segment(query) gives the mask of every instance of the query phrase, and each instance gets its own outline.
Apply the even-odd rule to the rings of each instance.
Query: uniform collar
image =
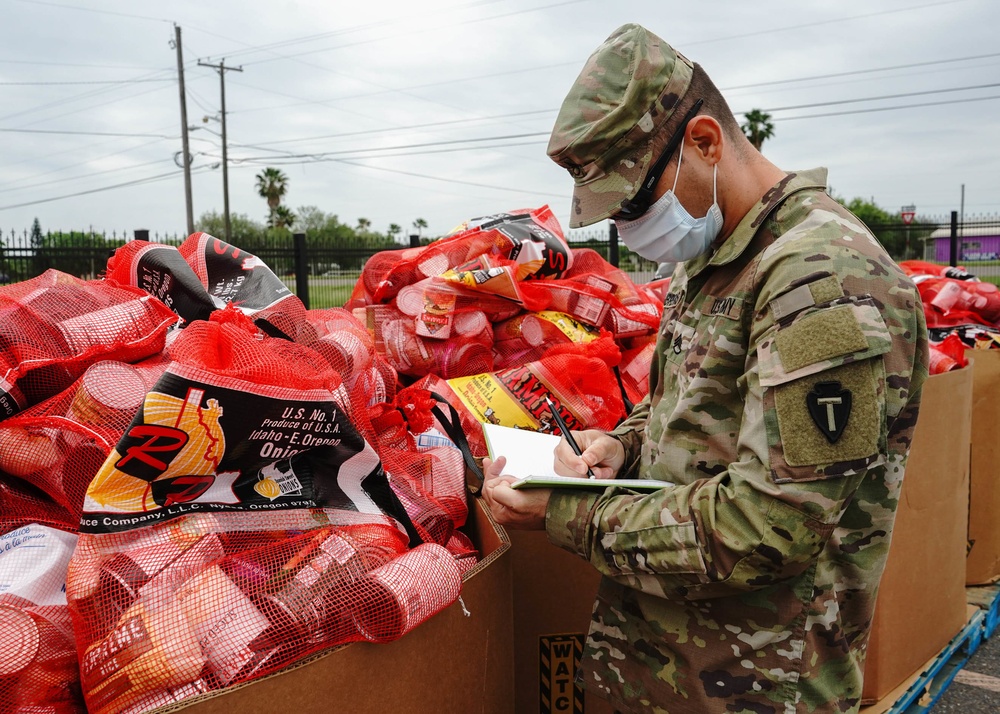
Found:
[[[684,268],[688,276],[692,277],[709,265],[720,266],[736,259],[748,246],[764,221],[791,194],[806,189],[826,189],[827,169],[822,167],[805,171],[791,172],[769,190],[764,195],[743,218],[731,234],[717,251],[700,256],[685,264]]]

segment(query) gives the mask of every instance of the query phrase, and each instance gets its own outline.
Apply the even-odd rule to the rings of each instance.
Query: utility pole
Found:
[[[198,61],[199,65],[213,68],[218,71],[220,78],[221,101],[222,157],[223,186],[224,196],[225,240],[231,243],[231,231],[228,184],[228,163],[226,118],[225,85],[224,79],[226,70],[242,72],[242,67],[226,67],[224,57],[218,65]]]
[[[175,38],[174,42],[176,51],[179,82],[180,102],[182,132],[183,167],[184,171],[186,212],[187,232],[188,236],[194,232],[191,174],[187,112],[181,37],[181,28],[175,24]]]

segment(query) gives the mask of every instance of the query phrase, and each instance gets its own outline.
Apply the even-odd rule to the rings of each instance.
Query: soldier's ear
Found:
[[[721,159],[724,140],[724,133],[720,124],[714,117],[706,115],[698,115],[689,122],[685,133],[686,149],[695,152],[710,165],[714,165]]]

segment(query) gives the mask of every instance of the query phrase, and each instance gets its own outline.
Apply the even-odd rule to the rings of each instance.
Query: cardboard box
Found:
[[[614,714],[611,704],[573,685],[589,626],[600,575],[588,562],[549,543],[544,532],[512,531],[513,580],[515,704],[517,714],[573,714],[584,710],[588,714]]]
[[[961,629],[966,621],[965,562],[969,489],[969,448],[971,428],[972,370],[964,369],[930,377],[924,387],[921,407],[903,483],[890,549],[878,596],[868,647],[862,698],[864,704],[879,701],[939,652]]]
[[[456,602],[398,640],[387,644],[355,643],[309,659],[274,675],[156,710],[160,712],[182,711],[186,714],[281,714],[327,714],[332,711],[356,714],[384,714],[390,711],[423,714],[513,714],[511,561],[509,539],[478,498],[470,504],[469,523],[463,528],[480,550],[481,561],[465,575],[461,597],[468,615],[464,614],[462,603]]]
[[[861,708],[859,714],[885,714],[894,708],[897,703],[905,696],[909,694],[912,687],[923,678],[921,685],[922,692],[926,694],[941,676],[946,670],[939,669],[937,674],[933,676],[928,676],[937,663],[940,654],[936,654],[917,669],[914,673],[877,702]],[[966,609],[966,624],[970,624],[980,609],[976,606],[968,605]],[[923,705],[923,695],[917,698]]]
[[[968,538],[970,547],[966,564],[966,584],[971,585],[988,584],[1000,578],[1000,528],[996,527],[1000,519],[1000,350],[970,350],[965,352],[972,362],[973,383],[972,390],[972,424],[969,531]]]

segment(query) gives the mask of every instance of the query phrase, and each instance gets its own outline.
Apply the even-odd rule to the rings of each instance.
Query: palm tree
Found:
[[[425,219],[421,218],[416,218],[413,222],[412,226],[418,230],[418,237],[422,237],[422,229],[427,228],[428,224]]]
[[[272,217],[271,226],[275,228],[292,228],[298,218],[291,209],[286,206],[279,205],[272,210]]]
[[[395,242],[397,235],[402,232],[402,228],[399,224],[391,223],[388,228],[387,231],[388,236]]]
[[[741,125],[741,129],[754,147],[759,151],[764,141],[774,136],[774,126],[771,120],[771,115],[758,109],[754,109],[745,113],[746,122]]]
[[[366,234],[371,225],[371,221],[369,219],[361,217],[362,218],[358,218],[357,225],[358,226],[357,230],[363,234]]]
[[[266,200],[269,208],[269,225],[275,225],[275,211],[279,207],[282,197],[287,193],[288,178],[280,169],[268,167],[256,176],[256,187],[259,195]]]

